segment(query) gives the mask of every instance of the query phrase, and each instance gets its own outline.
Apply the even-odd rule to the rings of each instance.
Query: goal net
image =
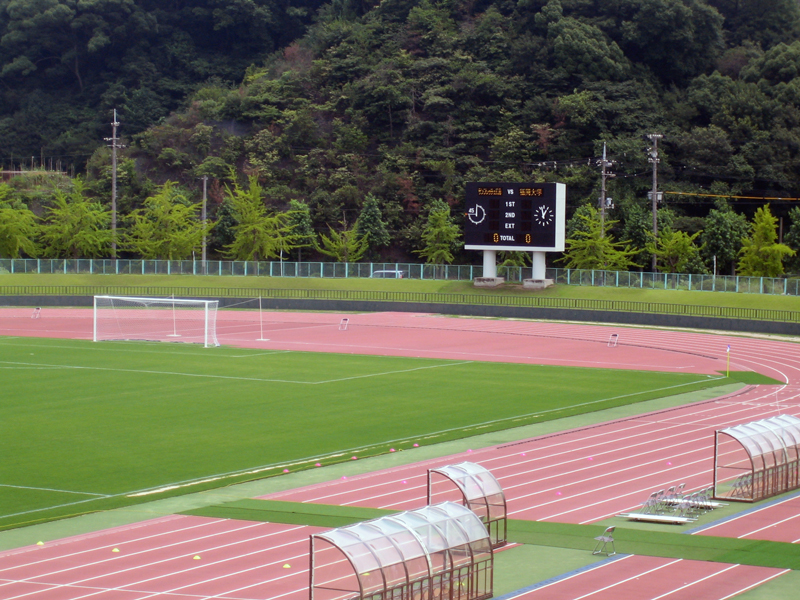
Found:
[[[199,343],[207,347],[220,345],[216,336],[216,315],[219,301],[164,298],[150,298],[107,296],[94,296],[93,340],[136,340]]]

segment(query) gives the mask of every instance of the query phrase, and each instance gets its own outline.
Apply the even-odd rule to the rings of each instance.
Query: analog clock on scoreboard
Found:
[[[472,250],[539,251],[563,251],[565,243],[565,209],[566,185],[559,183],[466,183],[464,230],[465,249]]]

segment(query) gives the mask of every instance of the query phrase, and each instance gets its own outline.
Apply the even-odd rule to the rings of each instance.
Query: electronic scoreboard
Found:
[[[536,251],[563,251],[565,246],[565,221],[566,187],[563,183],[466,183],[464,233],[465,250]]]

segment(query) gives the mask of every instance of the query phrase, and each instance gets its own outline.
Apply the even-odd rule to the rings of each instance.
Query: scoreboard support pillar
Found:
[[[497,250],[483,250],[483,278],[497,278]]]
[[[532,279],[537,280],[544,280],[546,273],[546,265],[545,263],[546,253],[539,251],[532,251]]]

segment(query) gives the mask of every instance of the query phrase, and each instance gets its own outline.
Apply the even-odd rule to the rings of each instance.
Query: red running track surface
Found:
[[[5,600],[144,600],[150,598],[169,598],[175,600],[189,600],[218,598],[226,600],[305,600],[308,596],[308,536],[322,530],[317,528],[182,516],[173,516],[36,546],[0,553],[0,596]]]

